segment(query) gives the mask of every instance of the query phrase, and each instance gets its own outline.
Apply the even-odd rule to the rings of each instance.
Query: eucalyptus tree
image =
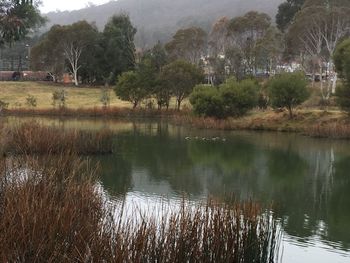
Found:
[[[180,110],[181,106],[183,100],[190,95],[196,85],[201,83],[204,78],[203,73],[201,69],[195,65],[183,60],[177,60],[165,66],[161,74],[160,78],[164,85],[165,85],[170,89],[171,93],[176,99],[176,106],[177,110]]]
[[[230,19],[226,16],[219,18],[213,25],[211,31],[209,35],[209,41],[208,41],[210,49],[211,56],[216,57],[221,54],[225,54],[226,50],[229,45],[228,30],[230,22]]]
[[[286,0],[286,2],[284,2],[278,6],[278,12],[276,16],[276,22],[278,29],[282,31],[283,32],[287,29],[292,22],[296,14],[300,11],[302,7],[305,2],[305,0]]]
[[[169,43],[167,43],[165,47],[171,58],[175,60],[180,59],[185,60],[193,64],[199,65],[202,56],[206,54],[207,40],[207,36],[206,32],[202,29],[197,27],[189,27],[191,28],[182,29],[178,30]]]
[[[276,70],[277,66],[281,60],[283,52],[285,47],[284,42],[283,35],[275,26],[270,26],[267,30],[263,38],[258,39],[255,50],[256,55],[257,65],[261,68],[265,68],[265,71],[270,72],[270,73]]]
[[[267,14],[251,11],[244,15],[244,16],[233,18],[230,22],[228,30],[229,30],[229,34],[232,39],[233,46],[240,51],[243,56],[245,74],[255,74],[257,70],[256,48],[258,41],[264,37],[267,31],[271,25],[271,18]]]
[[[41,1],[31,0],[2,0],[0,3],[0,44],[10,43],[11,44],[22,39],[29,34],[31,30],[41,25],[45,22],[45,19],[42,17],[38,8]]]
[[[80,21],[71,25],[62,27],[62,45],[65,57],[67,60],[72,74],[73,74],[75,86],[79,86],[78,70],[82,67],[81,62],[81,58],[84,51],[89,45],[93,45],[97,37],[98,33],[97,28],[90,24],[85,21]]]
[[[122,74],[123,72],[133,70],[136,64],[135,53],[135,49],[134,38],[137,30],[132,24],[128,15],[124,14],[113,16],[106,25],[102,34],[101,46],[104,52],[101,55],[101,66],[104,73],[104,78],[107,83],[114,83],[118,76]]]
[[[51,72],[53,77],[56,78],[64,71],[66,61],[69,69],[73,75],[75,85],[79,86],[79,76],[78,74],[79,70],[82,66],[81,61],[82,55],[84,55],[84,51],[90,46],[95,44],[98,34],[96,27],[84,21],[80,21],[71,25],[64,26],[56,25],[52,27],[49,31],[37,45],[33,47],[31,56],[34,69],[41,70],[45,70]]]
[[[321,80],[321,92],[324,100],[328,100],[333,92],[335,93],[337,79],[337,75],[334,70],[333,54],[339,41],[350,33],[350,18],[348,14],[350,13],[350,2],[346,0],[329,0],[325,1],[321,0],[307,0],[301,10],[297,15],[289,31],[290,38],[292,38],[299,42],[299,47],[305,51],[311,58],[315,58],[318,62],[320,70],[320,74],[322,77],[322,65],[327,64],[327,72],[330,77],[326,87],[324,88]]]
[[[63,48],[60,44],[61,38],[61,30],[60,26],[53,26],[42,38],[36,45],[31,48],[30,60],[31,62],[31,68],[34,70],[38,70],[47,71],[49,75],[50,75],[54,82],[57,82],[60,76],[64,73],[65,67],[65,60]]]

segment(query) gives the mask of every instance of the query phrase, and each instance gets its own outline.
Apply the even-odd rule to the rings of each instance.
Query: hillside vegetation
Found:
[[[86,20],[89,22],[96,22],[97,28],[102,29],[112,15],[123,12],[130,15],[132,23],[138,28],[137,39],[137,46],[144,48],[151,46],[159,40],[163,42],[169,40],[171,36],[178,28],[196,25],[208,30],[216,19],[223,16],[233,17],[241,15],[249,11],[254,10],[267,13],[273,18],[277,12],[277,6],[284,1],[280,0],[271,0],[267,1],[251,0],[218,0],[214,1],[210,0],[179,0],[175,1],[169,0],[119,0],[117,1],[112,1],[106,4],[98,6],[91,6],[80,10],[60,12],[52,12],[47,14],[49,21],[46,25],[45,30],[56,24],[71,24],[80,20]]]

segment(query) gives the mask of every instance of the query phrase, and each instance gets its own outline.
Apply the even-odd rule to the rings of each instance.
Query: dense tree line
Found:
[[[311,73],[313,82],[319,75],[320,83],[320,92],[323,102],[327,102],[336,89],[338,76],[345,78],[334,53],[339,42],[350,34],[350,5],[348,0],[325,1],[321,0],[288,0],[279,6],[275,26],[270,15],[261,12],[251,11],[241,16],[231,18],[221,17],[213,25],[210,31],[194,26],[180,28],[167,43],[159,43],[149,50],[136,49],[134,41],[137,30],[132,24],[128,15],[122,14],[110,18],[103,31],[99,31],[96,26],[85,21],[80,21],[70,25],[55,25],[42,37],[31,53],[32,69],[49,71],[55,81],[64,72],[71,72],[76,86],[80,83],[116,85],[115,91],[119,98],[129,101],[136,107],[146,100],[152,104],[154,100],[159,108],[169,108],[171,98],[176,98],[176,108],[180,109],[184,99],[190,96],[196,85],[205,83],[209,86],[197,86],[190,99],[198,114],[225,117],[231,115],[240,116],[252,107],[270,104],[276,107],[287,107],[292,118],[292,108],[301,103],[308,97],[304,78],[300,73],[278,75],[268,82],[269,87],[267,91],[247,79],[266,78],[290,69],[284,67],[292,62],[300,67],[291,69]],[[211,109],[201,110],[200,101],[209,105]],[[240,100],[248,102],[243,105],[236,102]],[[257,92],[244,93],[245,89]],[[214,108],[219,111],[215,114],[211,114]],[[236,100],[227,100],[230,96]]]
[[[116,77],[122,73],[135,67],[135,53],[134,38],[136,30],[132,25],[127,15],[121,15],[112,17],[105,27],[104,32],[99,32],[95,26],[84,21],[80,21],[68,26],[55,25],[44,35],[37,45],[32,48],[31,54],[32,68],[35,70],[44,70],[49,72],[55,81],[64,71],[69,70],[74,78],[75,85],[79,86],[79,76],[83,83],[98,83],[103,82],[109,84],[115,82]]]

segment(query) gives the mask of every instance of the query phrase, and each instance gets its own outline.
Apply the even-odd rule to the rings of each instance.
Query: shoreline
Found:
[[[142,119],[164,119],[175,125],[182,125],[200,129],[223,130],[271,131],[276,132],[281,132],[296,133],[307,136],[317,138],[342,139],[350,139],[350,116],[345,113],[339,111],[311,110],[301,109],[296,111],[293,119],[289,118],[287,111],[281,111],[277,112],[272,110],[260,111],[253,111],[241,118],[234,118],[220,119],[201,117],[193,115],[191,111],[187,110],[178,111],[174,110],[168,110],[146,109],[141,108],[135,109],[115,107],[109,108],[89,108],[73,109],[69,108],[61,109],[56,108],[48,109],[9,109],[3,110],[0,116],[9,117],[9,116],[20,117],[45,117],[64,118],[68,117],[81,118],[129,119],[131,120]]]

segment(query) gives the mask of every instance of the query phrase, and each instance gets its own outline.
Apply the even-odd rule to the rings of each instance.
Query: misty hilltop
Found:
[[[98,28],[102,29],[110,17],[119,13],[128,13],[133,23],[138,30],[136,38],[136,44],[143,48],[148,47],[158,41],[166,42],[177,29],[190,26],[198,26],[203,28],[204,30],[209,31],[213,21],[223,16],[233,17],[241,15],[249,11],[254,10],[267,13],[274,19],[278,5],[284,0],[267,0],[263,1],[259,0],[175,0],[117,0],[98,6],[90,6],[80,10],[59,12],[51,12],[47,14],[49,21],[46,26],[46,30],[54,24],[70,24],[80,20],[85,20],[89,22],[95,22]]]

